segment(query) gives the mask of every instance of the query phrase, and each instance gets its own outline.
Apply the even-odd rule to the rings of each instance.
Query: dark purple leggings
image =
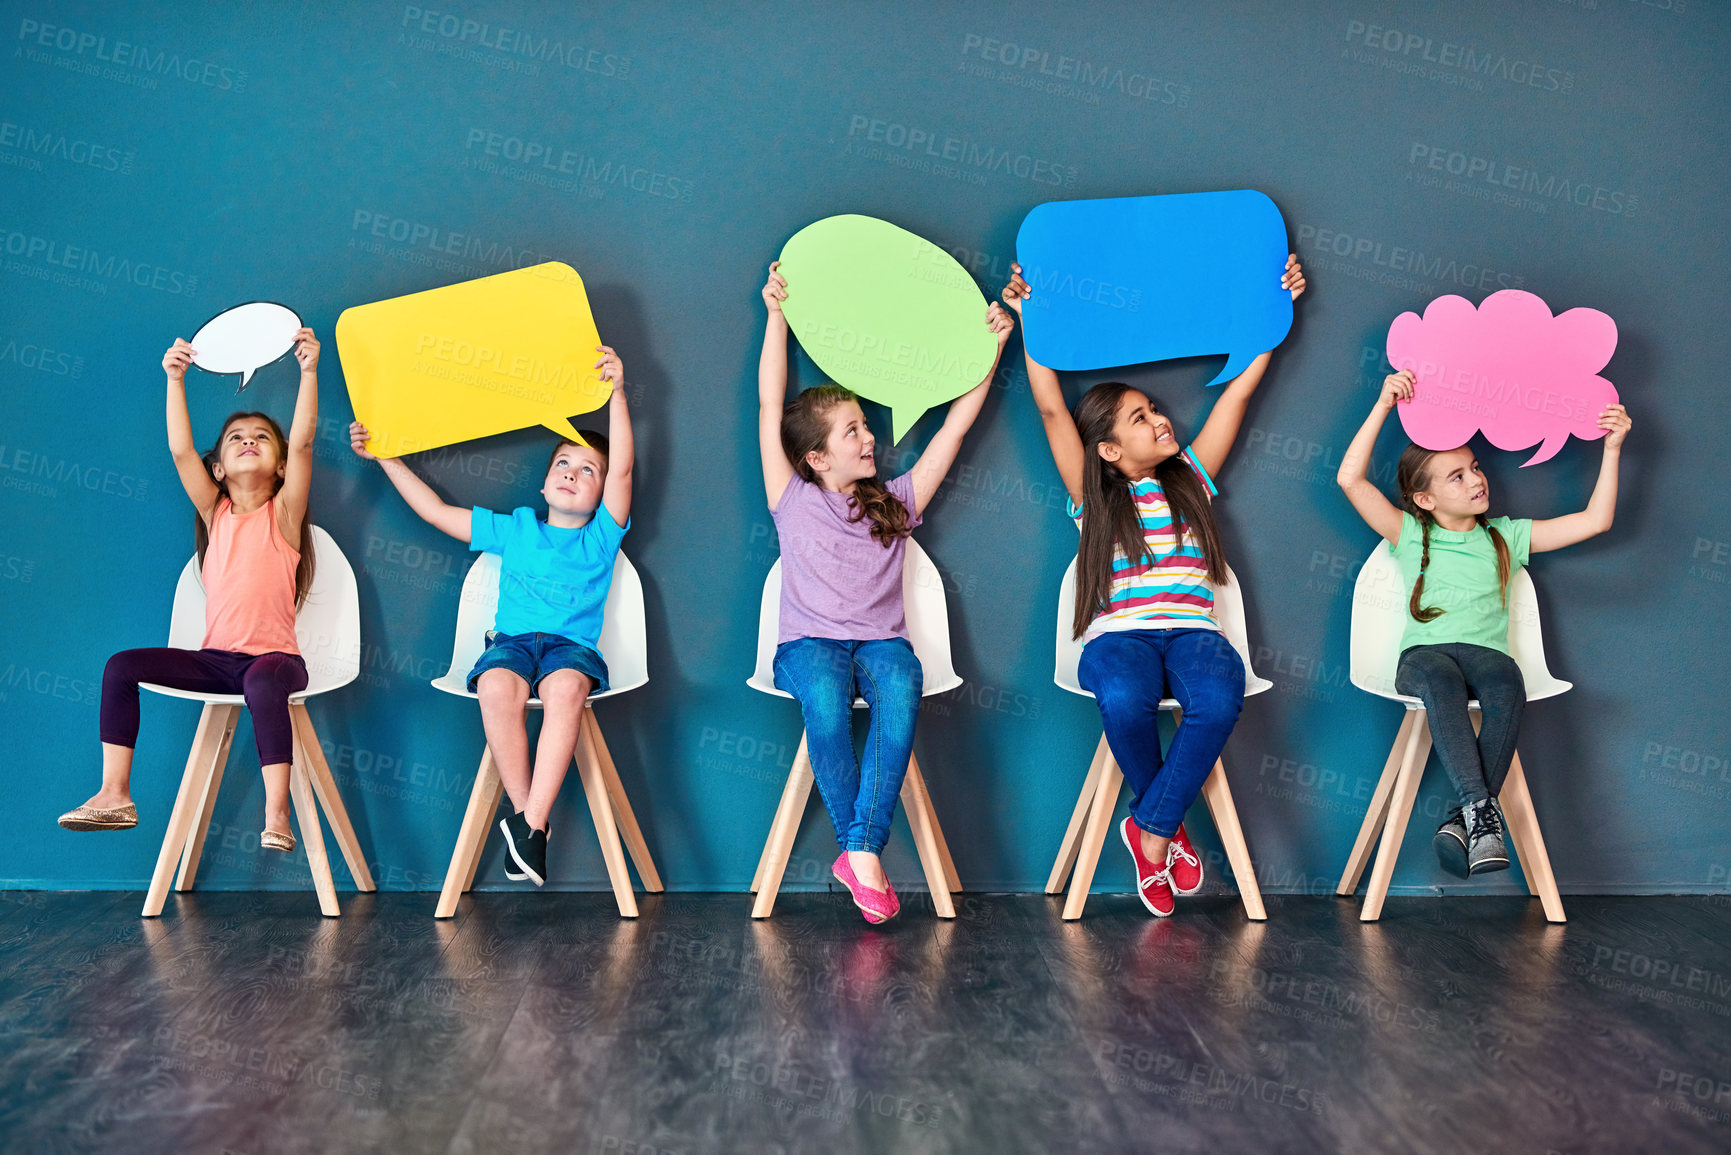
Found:
[[[105,668],[100,713],[101,742],[135,748],[140,722],[139,683],[146,682],[200,693],[243,694],[251,714],[261,767],[291,762],[293,746],[288,696],[307,687],[308,673],[300,656],[274,652],[257,655],[209,649],[197,650],[159,647],[121,651],[112,657]]]

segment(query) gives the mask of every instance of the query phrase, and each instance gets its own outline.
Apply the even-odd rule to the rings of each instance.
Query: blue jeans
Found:
[[[793,695],[800,705],[807,736],[807,750],[816,783],[843,850],[880,853],[887,842],[895,804],[908,767],[923,684],[922,668],[908,640],[897,638],[867,641],[798,638],[779,645],[773,663],[775,686]],[[871,708],[864,757],[856,764],[851,715],[856,692]]]
[[[1108,746],[1134,792],[1130,809],[1138,828],[1169,839],[1177,830],[1222,751],[1241,711],[1245,688],[1243,660],[1223,634],[1207,629],[1140,629],[1102,634],[1085,645],[1079,664],[1079,682],[1097,698]],[[1168,686],[1184,714],[1163,760],[1158,729],[1159,704]]]

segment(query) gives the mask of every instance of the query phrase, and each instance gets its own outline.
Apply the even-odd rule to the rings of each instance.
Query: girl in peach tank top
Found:
[[[195,533],[206,596],[206,633],[200,650],[157,647],[122,651],[110,659],[104,672],[100,724],[103,759],[103,788],[83,805],[59,818],[60,825],[73,830],[109,830],[135,827],[138,815],[130,796],[130,771],[140,723],[140,682],[203,693],[243,695],[252,716],[266,794],[263,848],[293,851],[288,784],[294,745],[288,698],[308,685],[307,671],[296,640],[296,612],[312,583],[313,560],[308,544],[307,506],[317,415],[317,364],[320,346],[309,328],[298,331],[295,354],[302,371],[294,418],[288,437],[268,414],[242,411],[225,420],[216,447],[201,456],[195,448],[186,404],[184,374],[196,351],[181,339],[166,353],[168,443],[180,478],[197,514]]]

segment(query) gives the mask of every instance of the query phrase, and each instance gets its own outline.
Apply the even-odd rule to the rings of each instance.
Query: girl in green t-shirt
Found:
[[[1470,446],[1437,452],[1409,444],[1395,473],[1401,504],[1397,509],[1365,476],[1371,451],[1389,412],[1413,398],[1414,374],[1404,371],[1387,376],[1375,405],[1345,454],[1336,478],[1355,509],[1390,545],[1410,592],[1395,689],[1424,701],[1435,748],[1462,802],[1441,824],[1433,841],[1443,868],[1462,876],[1508,868],[1502,817],[1496,798],[1511,763],[1526,695],[1520,670],[1509,652],[1507,594],[1511,575],[1534,553],[1558,549],[1609,530],[1613,522],[1621,446],[1632,424],[1622,405],[1606,406],[1597,422],[1606,431],[1599,477],[1585,510],[1545,521],[1488,517],[1489,485]],[[1475,696],[1481,704],[1482,728],[1475,738],[1466,704]]]

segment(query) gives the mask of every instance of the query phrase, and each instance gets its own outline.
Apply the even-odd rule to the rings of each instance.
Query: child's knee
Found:
[[[528,683],[522,678],[509,670],[495,668],[483,672],[476,680],[476,692],[483,708],[498,706],[514,706],[519,708],[526,704],[530,695]]]
[[[586,676],[574,670],[564,670],[553,673],[542,679],[537,688],[536,693],[545,708],[566,711],[582,709],[592,684]]]

